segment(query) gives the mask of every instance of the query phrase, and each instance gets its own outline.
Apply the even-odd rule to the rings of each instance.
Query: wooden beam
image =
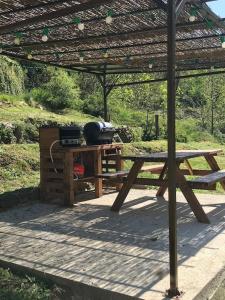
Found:
[[[217,50],[215,53],[215,57],[218,57],[218,53],[223,59],[224,55],[224,50],[220,48],[222,47],[221,46],[216,47],[196,48],[192,49],[178,50],[177,53],[181,53],[181,54],[178,55],[178,59],[184,59],[205,58],[202,54],[202,51],[207,50]],[[148,61],[150,58],[155,60],[157,62],[165,60],[166,56],[167,56],[167,52],[163,51],[162,52],[158,51],[160,52],[150,52],[134,54],[130,53],[130,54],[132,61],[135,57],[137,59],[146,58]],[[114,55],[116,56],[110,55],[107,59],[103,57],[103,55],[96,57],[90,57],[92,58],[87,57],[85,58],[85,62],[101,61],[108,62],[112,64],[115,64],[112,62],[119,60],[121,63],[126,57],[125,53],[122,55]],[[71,62],[78,61],[78,57],[70,57],[72,56],[68,57],[70,58],[60,59],[60,62],[67,63]],[[52,63],[57,62],[57,60],[51,60],[48,62]],[[197,58],[196,56],[193,58],[193,53],[197,53]],[[188,53],[183,55],[182,55],[182,53],[186,53]],[[157,56],[152,56],[155,55]]]
[[[57,54],[62,54],[62,55],[66,54],[70,54],[82,52],[98,52],[108,50],[116,50],[133,48],[137,48],[139,49],[146,46],[150,46],[152,44],[148,42],[149,43],[137,43],[129,45],[119,45],[106,47],[86,48],[70,50],[61,51],[57,51]],[[55,49],[54,51],[36,52],[34,54],[35,57],[41,56],[52,55],[56,54],[56,53]],[[221,44],[219,42],[219,46],[211,46],[201,47],[201,50],[219,49],[221,48]],[[178,47],[177,52],[189,52],[190,50],[194,51],[199,49],[199,47],[197,48],[193,48],[187,47],[189,48],[182,49]],[[164,54],[168,52],[164,51],[158,51],[156,52],[151,52],[151,55],[158,54]],[[132,53],[129,54],[132,56]]]
[[[113,42],[128,40],[138,39],[148,37],[152,37],[149,35],[161,34],[166,33],[167,27],[165,26],[161,26],[156,28],[148,28],[143,30],[139,30],[123,32],[118,33],[104,34],[97,36],[91,36],[79,38],[74,38],[66,40],[65,39],[48,41],[49,42],[39,42],[22,44],[18,46],[16,45],[10,45],[4,46],[4,49],[9,49],[13,50],[18,49],[30,49],[37,50],[50,47],[71,45],[75,46],[76,45],[87,43],[107,42],[108,41]],[[218,34],[214,34],[187,38],[182,38],[176,40],[179,41],[187,41],[203,39],[210,38],[219,37],[222,35],[217,33]],[[187,23],[177,24],[177,30],[179,31],[187,29]],[[202,28],[199,26],[199,22],[194,22],[196,23],[188,24],[189,28]],[[154,42],[148,44],[151,45],[166,44],[168,41],[162,41],[158,42]],[[201,22],[202,25],[205,24]]]
[[[79,12],[95,8],[101,6],[99,5],[111,4],[111,3],[116,0],[88,0],[90,1],[77,5],[75,5],[47,13],[43,13],[42,15],[38,15],[21,21],[1,26],[0,29],[0,34],[5,33],[11,31],[15,29],[17,30],[22,27],[32,25],[43,22],[62,17],[73,14]]]
[[[157,64],[161,64],[166,66],[167,56],[168,55],[160,56],[152,56],[148,54],[137,54],[136,58],[133,57],[129,64],[130,67],[136,67],[134,66],[140,67],[147,62],[150,58],[154,60]],[[124,60],[125,56],[112,58],[110,57],[106,59],[104,57],[92,58],[87,58],[86,61],[96,63],[94,62],[99,61],[103,64],[107,63],[113,65],[127,65],[125,61]],[[205,53],[204,51],[200,51],[200,47],[198,50],[188,52],[184,54],[181,54],[177,55],[177,61],[191,60],[204,58],[205,57]],[[208,55],[208,59],[212,58],[217,59],[221,58],[222,60],[224,57],[224,51],[222,48],[215,51],[206,55]],[[71,65],[74,60],[69,59],[71,60],[64,60],[64,62],[71,62]]]
[[[65,2],[71,2],[74,0],[65,1],[67,0],[55,0],[54,2],[40,3],[35,2],[37,1],[32,1],[30,0],[29,3],[30,5],[22,7],[17,8],[15,9],[11,9],[4,11],[0,13],[0,16],[4,16],[8,14],[15,13],[25,12],[25,11],[34,9],[43,8],[49,6],[61,4]],[[1,3],[0,5],[1,7]]]
[[[88,67],[83,66],[83,68],[66,66],[61,65],[57,64],[50,63],[48,62],[40,61],[32,59],[30,60],[27,58],[21,55],[17,56],[10,53],[6,54],[5,55],[7,56],[17,60],[22,61],[32,62],[36,64],[52,66],[52,67],[56,67],[64,69],[68,71],[73,71],[80,72],[97,75],[102,73],[101,70],[93,70]]]
[[[161,0],[154,0],[154,1],[159,7],[159,8],[163,9],[167,14],[167,5]]]
[[[178,0],[178,2],[176,6],[176,16],[178,17],[180,13],[184,7],[187,2],[190,2],[190,0]]]
[[[121,83],[116,83],[118,84],[113,85],[113,88],[118,88],[126,86],[130,86],[142,84],[148,84],[152,83],[159,82],[167,81],[167,77],[163,78],[155,79],[141,81],[137,81]],[[225,74],[225,69],[220,71],[209,72],[193,74],[178,76],[176,76],[176,79],[185,79],[197,77],[201,77],[215,75],[220,75]]]
[[[154,11],[154,12],[160,10],[158,7],[149,7],[151,8],[137,9],[131,11],[119,13],[115,13],[113,16],[114,20],[115,19],[122,17],[131,16],[135,15],[149,12]],[[73,25],[74,27],[74,23],[72,20],[69,22],[60,22],[60,24],[57,24],[48,26],[48,29],[58,29],[63,27],[64,29],[66,26],[70,26]],[[88,23],[101,21],[105,19],[105,16],[101,16],[99,17],[95,17],[88,19],[86,19],[82,21],[84,24]],[[32,28],[26,28],[21,31],[22,33],[26,33],[29,32],[29,33],[41,30],[43,30],[43,25]],[[11,34],[17,31],[15,30],[13,31],[11,31],[0,35],[2,35]]]
[[[216,15],[209,7],[206,3],[203,3],[201,9],[201,14],[205,17],[213,21],[213,23],[220,27],[221,27],[221,24],[219,16]]]

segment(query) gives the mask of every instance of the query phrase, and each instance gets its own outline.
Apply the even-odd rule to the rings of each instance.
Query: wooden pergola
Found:
[[[0,46],[1,54],[17,59],[34,61],[75,71],[86,72],[97,76],[103,88],[105,121],[107,118],[107,97],[112,88],[120,86],[154,82],[167,80],[168,86],[168,170],[169,192],[169,219],[170,283],[169,296],[179,295],[177,273],[177,235],[176,198],[175,153],[176,148],[175,137],[175,116],[176,80],[180,78],[187,78],[191,76],[202,76],[225,73],[225,21],[214,14],[207,5],[205,0],[45,0],[8,0],[0,2]],[[152,74],[152,80],[120,83],[109,83],[110,75],[123,74],[135,74],[144,73]],[[194,73],[185,73],[188,71],[199,71]]]

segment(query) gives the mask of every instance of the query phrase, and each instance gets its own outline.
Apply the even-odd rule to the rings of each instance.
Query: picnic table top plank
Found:
[[[185,160],[197,157],[209,155],[216,155],[222,152],[221,148],[216,150],[186,150],[176,151],[176,160],[179,162],[181,162]],[[157,152],[159,153],[155,153],[143,155],[130,155],[122,156],[123,159],[128,160],[143,160],[146,162],[166,162],[168,159],[168,152]]]

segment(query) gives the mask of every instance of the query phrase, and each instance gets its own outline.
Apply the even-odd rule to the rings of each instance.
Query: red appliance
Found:
[[[79,163],[74,163],[74,175],[79,178],[82,178],[83,177],[85,172],[85,168],[84,165],[83,165]]]

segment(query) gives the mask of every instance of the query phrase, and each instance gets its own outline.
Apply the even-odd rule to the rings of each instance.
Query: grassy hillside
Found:
[[[19,97],[14,96],[10,96],[0,95],[0,143],[6,144],[21,143],[29,143],[38,142],[38,127],[45,125],[68,125],[70,124],[83,125],[86,123],[96,119],[94,117],[75,110],[64,110],[58,113],[51,112],[44,109],[39,105],[32,103],[29,105]]]
[[[91,120],[97,119],[92,116],[73,110],[64,110],[63,112],[56,114],[43,109],[41,106],[36,106],[29,105],[21,98],[13,96],[0,95],[0,122],[6,122],[25,121],[30,118],[37,120],[50,120],[61,123],[66,123],[75,122],[79,124],[83,124]]]

